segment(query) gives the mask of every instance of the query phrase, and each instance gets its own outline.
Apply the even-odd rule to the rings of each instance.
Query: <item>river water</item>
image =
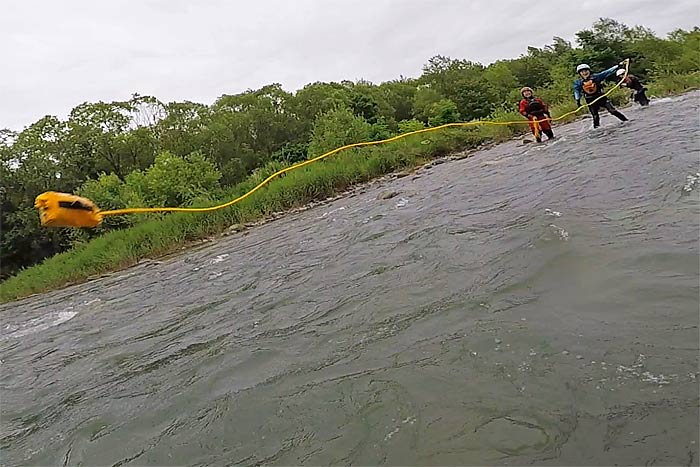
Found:
[[[112,276],[0,307],[1,461],[3,465],[119,466],[124,465],[698,465],[700,255],[700,92],[654,101],[649,108],[623,108],[631,121],[624,124],[604,113],[602,127],[593,132],[590,118],[554,128],[559,138],[540,145],[511,141],[462,159],[425,167],[415,174],[367,185],[353,194],[216,241],[164,261],[147,263]]]

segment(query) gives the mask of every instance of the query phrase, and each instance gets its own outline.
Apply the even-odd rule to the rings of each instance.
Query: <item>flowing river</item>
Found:
[[[698,465],[700,273],[700,91],[653,101],[650,106],[621,108],[631,120],[624,124],[603,112],[601,128],[592,131],[590,118],[553,127],[558,139],[539,145],[513,140],[460,159],[431,164],[408,176],[388,178],[357,189],[352,194],[212,242],[170,258],[145,263],[112,276],[1,306],[0,363],[0,463],[10,466],[235,465]]]

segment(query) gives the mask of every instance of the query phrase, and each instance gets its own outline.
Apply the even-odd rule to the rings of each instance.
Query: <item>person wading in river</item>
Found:
[[[628,73],[620,86],[626,87],[635,91],[632,95],[631,98],[642,106],[646,106],[649,104],[649,100],[645,93],[647,89],[636,76]],[[625,69],[619,69],[616,73],[617,77],[622,77],[625,73]]]
[[[537,142],[542,142],[541,133],[546,134],[549,140],[555,138],[550,123],[551,116],[547,105],[543,102],[541,98],[534,96],[533,91],[530,87],[523,87],[521,90],[521,95],[523,98],[519,103],[519,112],[529,120],[529,125]]]
[[[593,127],[596,128],[600,125],[600,119],[599,110],[603,108],[623,122],[628,121],[627,117],[615,109],[612,103],[603,94],[603,81],[622,66],[624,66],[624,62],[598,73],[592,73],[590,67],[586,64],[581,64],[577,66],[576,70],[580,77],[574,83],[574,97],[578,106],[581,106],[581,98],[584,97],[593,118]]]

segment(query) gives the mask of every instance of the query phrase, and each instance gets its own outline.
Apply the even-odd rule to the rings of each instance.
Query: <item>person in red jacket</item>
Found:
[[[529,125],[537,142],[542,142],[541,133],[547,134],[548,139],[553,139],[554,136],[549,119],[551,118],[548,107],[540,98],[534,96],[533,91],[530,87],[523,87],[521,90],[522,99],[519,104],[519,112],[529,120]],[[536,124],[534,120],[538,120]]]

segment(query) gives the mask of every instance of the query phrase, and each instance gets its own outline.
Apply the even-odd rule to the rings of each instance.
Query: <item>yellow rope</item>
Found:
[[[533,121],[538,129],[540,122],[548,119],[539,120],[525,120],[501,122],[483,121],[461,122],[444,124],[439,126],[413,131],[382,140],[349,144],[310,159],[293,165],[275,172],[246,193],[228,202],[216,206],[201,208],[160,207],[152,208],[132,208],[104,211],[98,212],[102,216],[110,216],[135,213],[174,212],[210,212],[231,206],[247,198],[276,177],[288,172],[316,162],[346,149],[382,144],[392,142],[413,135],[435,131],[447,128],[472,126],[484,124],[496,125],[526,124]],[[560,116],[549,120],[558,121],[576,113],[583,108],[607,96],[622,84],[628,73],[629,67],[629,59],[625,59],[625,74],[618,83],[605,93],[594,100]]]
[[[534,129],[534,135],[536,139],[540,138],[540,128],[539,121],[541,120],[533,119]]]

